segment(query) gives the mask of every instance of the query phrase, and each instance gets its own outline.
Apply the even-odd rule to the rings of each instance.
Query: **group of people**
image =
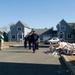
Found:
[[[35,53],[36,49],[39,49],[38,43],[40,42],[40,39],[38,34],[34,31],[33,30],[31,34],[30,32],[27,36],[24,37],[24,47],[27,48],[27,43],[29,46],[29,48],[30,50],[32,45],[33,53]]]

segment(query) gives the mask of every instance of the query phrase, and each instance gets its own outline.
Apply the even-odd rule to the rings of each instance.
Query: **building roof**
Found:
[[[0,32],[3,32],[1,33],[6,32],[7,34],[7,30],[4,28],[0,28]]]
[[[25,27],[30,28],[27,24],[21,21],[17,21],[21,23],[25,26]]]
[[[53,30],[52,29],[48,29],[44,28],[46,29],[32,29],[39,35],[44,34],[44,33],[48,34],[52,33]]]
[[[37,32],[36,33],[40,35],[41,34],[47,31],[49,29],[35,29],[33,30]]]
[[[75,29],[75,23],[68,23],[69,26],[73,29]]]
[[[11,29],[13,29],[16,25],[16,24],[20,23],[25,27],[30,29],[30,27],[25,23],[21,21],[19,21],[15,24],[11,25]]]
[[[68,23],[71,28],[72,28],[72,32],[70,33],[75,34],[75,23]]]
[[[62,21],[66,22],[72,29],[75,29],[75,23],[73,22],[68,23],[63,19],[59,22],[60,23],[56,25],[58,26],[59,24],[60,26]]]

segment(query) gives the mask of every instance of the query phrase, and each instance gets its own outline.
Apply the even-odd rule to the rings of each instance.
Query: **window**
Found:
[[[15,39],[17,37],[14,35],[12,35],[12,39]]]
[[[20,30],[23,28],[19,27],[17,29],[18,31],[22,31]]]
[[[60,28],[60,30],[65,30],[67,28],[65,26],[61,25]]]
[[[72,34],[69,33],[67,37],[69,38],[67,39],[71,39],[72,38]]]

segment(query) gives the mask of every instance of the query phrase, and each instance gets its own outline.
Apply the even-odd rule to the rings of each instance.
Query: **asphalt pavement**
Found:
[[[33,53],[32,48],[30,51],[27,47],[26,49],[22,46],[17,46],[11,47],[4,49],[1,51],[0,52],[0,75],[70,75],[70,72],[67,68],[61,57],[58,55],[49,55],[48,52],[49,52],[48,45],[47,46],[41,45],[38,51],[37,49],[35,53]]]

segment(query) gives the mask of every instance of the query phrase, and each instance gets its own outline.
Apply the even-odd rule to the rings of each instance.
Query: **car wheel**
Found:
[[[57,42],[60,43],[60,41]]]
[[[52,43],[53,42],[50,42],[50,46]]]

